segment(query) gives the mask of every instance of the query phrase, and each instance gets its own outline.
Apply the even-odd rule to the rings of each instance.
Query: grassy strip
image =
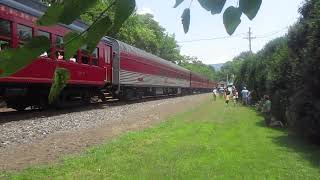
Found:
[[[244,107],[232,107],[226,108],[221,101],[208,102],[188,112],[180,114],[157,126],[143,131],[129,133],[106,144],[90,150],[82,156],[67,158],[63,164],[49,167],[33,168],[17,173],[10,173],[2,176],[12,179],[129,179],[291,179],[318,179],[320,175],[319,165],[320,153],[317,147],[305,144],[300,141],[288,136],[281,130],[270,129],[263,126],[262,119],[256,112]]]

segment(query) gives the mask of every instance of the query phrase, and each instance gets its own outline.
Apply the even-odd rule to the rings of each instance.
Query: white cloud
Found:
[[[136,12],[139,14],[150,14],[154,15],[154,13],[150,8],[144,7],[140,9]]]

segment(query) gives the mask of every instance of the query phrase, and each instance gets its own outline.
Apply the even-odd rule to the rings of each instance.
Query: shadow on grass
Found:
[[[299,137],[291,135],[285,135],[283,136],[275,137],[273,138],[273,142],[282,147],[284,147],[288,149],[290,151],[298,152],[304,159],[308,160],[311,164],[317,168],[319,168],[320,166],[320,146],[312,144],[305,139],[303,139]]]
[[[288,129],[284,128],[282,128],[272,127],[273,130],[278,130],[288,135],[276,136],[278,137],[272,137],[272,141],[279,146],[288,149],[288,151],[297,152],[302,157],[310,162],[314,167],[319,168],[320,166],[320,146],[314,144],[310,141],[304,138],[300,137],[296,135],[289,135],[288,133]],[[264,121],[262,113],[256,112],[259,117],[261,117],[261,121],[256,122],[257,127],[269,128],[271,127],[267,127]]]

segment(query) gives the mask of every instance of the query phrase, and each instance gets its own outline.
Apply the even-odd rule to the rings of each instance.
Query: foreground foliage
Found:
[[[29,169],[18,173],[9,174],[5,177],[16,179],[133,179],[291,179],[317,179],[320,175],[319,167],[320,153],[317,147],[308,145],[294,138],[288,137],[285,132],[264,127],[263,118],[254,111],[244,107],[226,108],[221,100],[214,103],[210,101],[190,111],[171,118],[157,126],[143,131],[130,133],[97,148],[92,149],[80,157],[69,158],[62,164],[49,167]]]

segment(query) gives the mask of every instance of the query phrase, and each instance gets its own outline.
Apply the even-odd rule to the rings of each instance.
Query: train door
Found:
[[[120,58],[120,45],[118,41],[114,39],[112,41],[112,51],[113,49],[112,56],[112,83],[117,86],[117,90],[116,93],[119,93],[120,91]]]
[[[104,48],[104,52],[105,66],[106,71],[105,82],[108,83],[112,83],[112,48],[111,46],[107,44]]]

